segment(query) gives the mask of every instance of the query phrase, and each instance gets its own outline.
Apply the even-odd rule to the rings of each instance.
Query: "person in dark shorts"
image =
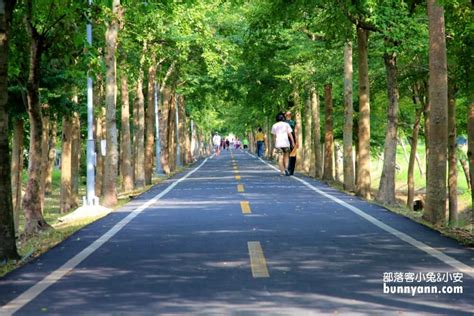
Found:
[[[290,126],[292,130],[292,134],[294,141],[290,149],[290,152],[293,151],[294,147],[298,148],[297,140],[298,126],[297,128],[296,123],[292,118],[292,114],[290,110],[285,113],[285,117],[286,121]],[[289,157],[288,170],[290,175],[293,175],[294,173],[295,168],[296,164],[296,154],[295,156],[291,156]]]
[[[288,170],[288,161],[289,157],[290,149],[294,143],[291,126],[285,122],[285,116],[281,113],[277,115],[276,120],[277,121],[272,127],[271,132],[275,137],[275,152],[278,157],[279,166],[280,170],[280,176],[285,176],[283,175],[289,176],[290,174]]]

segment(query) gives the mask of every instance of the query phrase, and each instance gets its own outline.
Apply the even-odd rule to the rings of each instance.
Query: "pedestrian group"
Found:
[[[292,118],[292,111],[280,112],[276,117],[276,123],[271,127],[271,132],[274,136],[275,143],[274,146],[274,152],[277,157],[280,171],[280,176],[290,176],[294,174],[296,162],[296,154],[298,147],[296,140],[297,138],[297,128],[296,123]],[[224,139],[217,133],[215,133],[212,140],[216,156],[220,155],[222,149],[229,150],[230,144],[229,138]],[[255,136],[257,156],[264,157],[266,136],[261,127],[259,127]],[[247,138],[245,138],[241,141],[237,138],[233,141],[235,149],[248,149],[249,142]]]

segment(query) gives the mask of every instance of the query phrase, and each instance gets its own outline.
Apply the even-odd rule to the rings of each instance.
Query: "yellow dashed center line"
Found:
[[[240,192],[244,192],[244,185],[242,184],[238,184],[237,187],[237,191]]]
[[[251,268],[252,274],[254,278],[268,278],[269,276],[267,265],[260,242],[256,241],[249,241],[248,244],[248,249],[250,258]]]
[[[235,178],[237,180],[241,180],[241,176],[240,175],[236,175]]]
[[[248,201],[242,201],[240,202],[242,213],[245,214],[251,214],[251,211],[250,206]]]

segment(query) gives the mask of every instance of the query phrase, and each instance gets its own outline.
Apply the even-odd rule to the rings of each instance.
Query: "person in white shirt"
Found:
[[[292,129],[289,124],[285,120],[285,116],[281,113],[276,116],[276,122],[272,127],[271,133],[275,136],[275,151],[278,156],[279,167],[281,176],[285,175],[289,176],[288,167],[290,148],[294,146],[294,141],[292,133]]]
[[[220,153],[221,137],[217,132],[213,137],[212,141],[214,146],[214,149],[217,157],[218,155],[219,157]]]

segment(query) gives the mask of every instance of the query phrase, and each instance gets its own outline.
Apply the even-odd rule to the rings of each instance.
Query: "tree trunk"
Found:
[[[446,217],[446,167],[447,137],[448,133],[447,124],[448,105],[447,88],[447,74],[446,51],[444,20],[444,11],[443,7],[438,5],[436,0],[428,0],[428,10],[430,41],[429,54],[429,98],[431,106],[429,117],[429,132],[428,137],[429,147],[427,181],[427,191],[424,216],[425,219],[434,224],[444,224]]]
[[[336,181],[340,182],[341,184],[343,181],[343,167],[342,165],[343,157],[341,145],[336,142],[334,142],[334,161],[335,177]]]
[[[61,179],[60,202],[60,212],[65,213],[69,212],[72,207],[72,167],[72,136],[73,132],[72,123],[72,118],[64,116],[63,118],[62,137],[61,171]]]
[[[169,159],[169,163],[171,171],[176,171],[176,153],[177,148],[176,139],[176,95],[173,93],[171,96],[169,104],[168,121],[168,143]]]
[[[256,145],[255,138],[253,130],[252,130],[248,132],[249,147],[249,151],[253,154],[257,153],[256,152]]]
[[[96,165],[96,173],[95,190],[97,196],[102,196],[102,194],[104,171],[105,158],[102,153],[102,142],[105,138],[105,108],[101,106],[100,112],[96,119],[95,130],[95,136],[96,144],[95,148],[97,148]]]
[[[199,136],[201,147],[201,156],[207,156],[208,152],[207,144],[205,140],[204,134],[201,129],[200,134],[200,138]]]
[[[462,167],[464,175],[465,175],[466,181],[469,190],[470,188],[471,190],[471,185],[469,173],[469,167],[467,161],[464,159],[459,159],[459,161]]]
[[[429,110],[429,102],[427,101],[428,97],[426,95],[427,83],[421,82],[424,84],[417,83],[413,85],[413,95],[414,103],[421,105],[421,110],[424,117],[424,125],[425,131],[424,129],[425,139],[425,153],[427,157],[429,149],[428,143],[426,137],[428,133],[429,129],[429,123],[428,125],[429,120],[428,116]],[[426,175],[427,166],[426,163],[426,158],[425,161],[425,170],[422,166],[418,154],[416,152],[415,157],[421,176]],[[424,85],[426,89],[421,89]],[[420,120],[420,130],[421,128],[421,118]],[[424,93],[421,92],[424,91]]]
[[[145,114],[143,88],[143,71],[141,70],[137,81],[136,92],[134,103],[135,113],[136,119],[134,118],[135,125],[134,128],[134,179],[136,188],[141,188],[145,186],[145,171],[144,167],[145,161],[145,139],[144,141],[145,133]]]
[[[471,98],[468,110],[467,117],[467,121],[468,143],[468,150],[467,155],[469,163],[469,175],[471,186],[471,217],[470,215],[471,225],[474,221],[474,101],[473,92],[471,92]]]
[[[43,122],[39,94],[40,62],[42,53],[43,39],[31,24],[32,16],[32,3],[31,0],[27,2],[28,11],[27,26],[30,38],[29,72],[27,86],[27,99],[30,128],[29,166],[28,171],[29,177],[23,201],[23,207],[25,215],[25,235],[31,235],[43,230],[51,228],[46,222],[42,213],[41,179],[42,173],[42,165],[41,161],[42,153],[42,140]]]
[[[324,156],[324,165],[323,180],[328,181],[333,181],[334,179],[333,161],[334,155],[334,148],[333,125],[333,112],[332,89],[332,84],[327,84],[324,86],[325,106],[325,128],[324,147],[325,151]]]
[[[44,213],[45,190],[47,174],[48,164],[49,144],[50,124],[50,120],[49,115],[43,115],[43,126],[41,146],[42,147],[41,162],[41,179],[40,186],[41,194],[40,192],[41,198],[41,209]],[[45,105],[43,108],[47,109],[48,105]]]
[[[428,135],[430,135],[430,118],[431,104],[429,101],[424,108],[424,125],[425,129],[424,133],[425,139],[425,173],[426,183],[428,183],[429,171],[430,166],[429,166],[428,162],[428,158],[430,153],[430,146],[429,139]]]
[[[357,195],[367,199],[371,197],[371,183],[370,160],[370,96],[368,70],[368,39],[369,31],[357,26],[357,33],[359,60],[359,112],[358,135],[358,153],[359,157],[357,169]]]
[[[409,160],[409,157],[407,152],[405,143],[403,138],[402,135],[399,135],[397,138],[397,144],[401,146],[403,154],[403,155],[407,164],[408,164]],[[402,133],[401,131],[400,134]]]
[[[415,159],[417,163],[418,168],[421,176],[425,175],[424,174],[422,167],[422,165],[420,161],[418,153],[415,154]]]
[[[104,164],[104,160],[101,151],[101,141],[105,135],[103,126],[105,125],[104,119],[105,115],[104,100],[104,82],[102,77],[99,72],[96,77],[96,84],[94,84],[93,99],[93,103],[97,108],[97,115],[94,116],[94,148],[96,149],[95,166],[95,193],[97,197],[102,197],[102,184]]]
[[[265,119],[265,124],[264,129],[265,133],[267,136],[264,141],[265,145],[265,156],[267,159],[271,159],[272,157],[273,147],[273,143],[271,138],[272,136],[270,128],[269,120],[267,116]]]
[[[311,119],[312,121],[311,104],[311,97],[309,94],[305,103],[305,126],[304,133],[305,131],[304,140],[304,155],[303,168],[305,172],[309,174],[311,166],[311,161],[314,156],[312,150],[312,126]]]
[[[130,118],[129,92],[128,89],[128,80],[127,75],[124,70],[121,75],[121,144],[121,165],[122,185],[122,189],[125,193],[133,190],[133,180],[132,157],[131,149]]]
[[[186,150],[186,139],[185,134],[187,134],[186,125],[185,101],[185,99],[184,98],[181,94],[179,97],[178,108],[178,116],[179,120],[178,125],[179,136],[179,140],[181,151],[181,157],[177,157],[181,160],[182,165],[185,164]]]
[[[199,151],[199,145],[197,135],[197,129],[194,121],[192,120],[190,120],[190,134],[191,140],[190,138],[191,160],[189,161],[193,162],[193,161],[198,159],[199,158],[199,154],[198,149]]]
[[[162,94],[162,98],[163,102],[161,112],[159,116],[160,121],[159,123],[161,147],[161,155],[160,159],[161,165],[165,174],[170,174],[171,170],[170,171],[169,158],[169,150],[168,125],[168,121],[170,104],[170,100],[171,96],[168,88],[164,88]]]
[[[196,151],[197,149],[197,154],[199,158],[202,158],[204,154],[204,145],[202,141],[203,139],[202,133],[200,129],[201,128],[197,128],[196,130],[197,146]]]
[[[79,193],[80,171],[81,144],[80,121],[79,112],[75,112],[72,114],[72,118],[71,151],[71,207],[75,209],[78,205]]]
[[[359,161],[360,157],[359,152],[358,129],[358,121],[355,121],[354,124],[354,128],[353,135],[357,135],[356,138],[357,138],[354,143],[354,151],[355,161],[354,165],[355,169],[354,176],[355,174],[355,181],[356,185],[358,183],[359,165]]]
[[[118,21],[114,16],[107,29],[105,37],[106,43],[106,95],[106,156],[104,169],[103,190],[103,206],[113,208],[117,203],[116,179],[118,172],[118,142],[116,122],[117,85],[116,82],[116,59],[115,55],[117,46],[118,30]],[[115,14],[119,13],[120,7],[120,0],[112,0],[112,12]]]
[[[19,216],[21,207],[22,191],[22,181],[23,161],[24,127],[24,123],[23,119],[16,119],[14,122],[12,149],[11,172],[12,190],[15,231],[18,236],[18,232]]]
[[[352,41],[347,41],[344,48],[344,117],[343,140],[343,163],[344,183],[343,181],[344,190],[349,191],[354,191],[354,172],[353,149],[353,87],[352,83],[353,79],[352,46]]]
[[[314,175],[317,179],[322,177],[322,164],[321,145],[320,141],[321,137],[320,117],[319,102],[319,97],[316,88],[312,87],[310,90],[311,98],[311,107],[313,127],[313,147],[315,162],[315,170]]]
[[[387,125],[384,150],[383,168],[378,191],[376,198],[379,202],[388,205],[396,205],[395,185],[396,167],[397,137],[399,102],[399,94],[397,77],[398,73],[397,67],[396,52],[384,53],[384,61],[387,74],[387,88],[389,105],[387,111]]]
[[[186,147],[185,154],[185,163],[190,165],[193,161],[193,155],[191,143],[192,133],[190,125],[191,123],[190,119],[186,116],[185,125],[185,135],[184,133],[185,141],[185,149]]]
[[[421,122],[421,115],[423,108],[421,107],[416,111],[415,120],[412,133],[410,144],[411,148],[408,166],[407,181],[407,207],[411,210],[413,210],[414,194],[415,190],[414,175],[414,167],[416,156],[417,150],[418,138]]]
[[[152,64],[148,70],[148,80],[147,101],[146,116],[145,147],[144,168],[145,184],[149,186],[152,182],[153,167],[154,157],[154,142],[155,122],[154,99],[155,91],[154,93],[155,86],[154,88],[156,73],[156,66],[154,61],[152,57]]]
[[[449,221],[450,225],[456,225],[458,221],[457,198],[457,159],[456,126],[456,101],[454,96],[455,92],[451,91],[452,92],[449,98],[448,111],[448,188]]]
[[[296,138],[295,140],[298,146],[297,151],[296,170],[302,171],[303,169],[304,154],[303,139],[303,128],[302,130],[303,125],[301,105],[301,101],[299,93],[295,91],[294,96],[295,110],[295,119],[296,123],[295,128]]]
[[[57,133],[57,117],[58,116],[54,115],[50,127],[50,134],[48,150],[48,163],[46,171],[45,194],[48,196],[52,194],[52,180],[54,167],[56,159],[56,155]]]
[[[13,9],[16,2],[7,0],[1,2],[0,11],[0,106],[0,158],[0,196],[0,233],[0,261],[11,259],[20,259],[17,251],[15,233],[12,198],[10,154],[9,149],[8,134],[8,41],[11,22]]]

